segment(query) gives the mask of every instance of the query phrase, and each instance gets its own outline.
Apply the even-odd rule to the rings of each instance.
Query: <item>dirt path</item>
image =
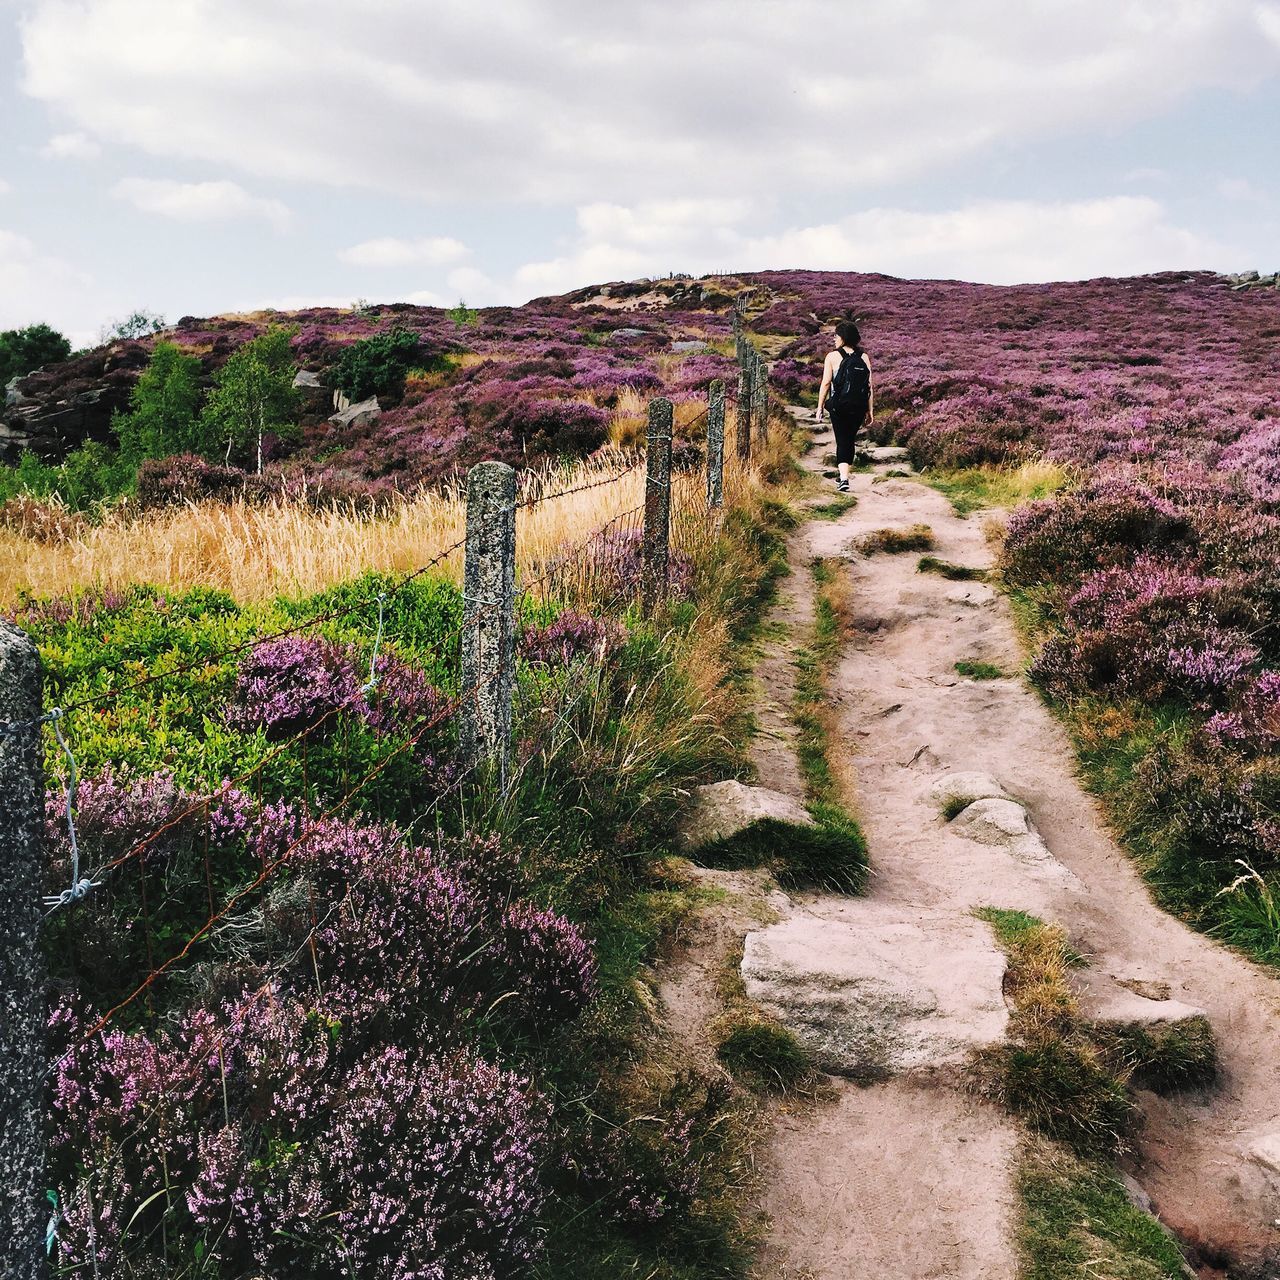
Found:
[[[975,905],[1020,908],[1064,925],[1091,962],[1085,1013],[1135,991],[1170,997],[1205,1010],[1218,1038],[1223,1072],[1221,1086],[1203,1096],[1139,1099],[1148,1120],[1130,1170],[1150,1196],[1158,1215],[1208,1264],[1222,1257],[1272,1263],[1280,1256],[1280,1184],[1253,1148],[1280,1128],[1280,981],[1157,909],[1137,873],[1109,836],[1099,808],[1075,778],[1073,750],[1063,730],[1018,673],[1022,659],[1007,604],[992,587],[916,572],[917,554],[860,556],[850,544],[870,531],[926,523],[933,529],[936,555],[958,564],[986,568],[992,558],[978,519],[960,519],[941,495],[917,482],[862,473],[853,477],[858,506],[833,522],[811,521],[799,532],[793,549],[798,567],[814,556],[847,557],[855,603],[854,634],[833,681],[844,748],[855,754],[859,812],[868,839],[873,875],[866,899],[813,898],[798,905],[815,927],[849,924],[848,935],[824,933],[827,949],[865,945],[867,912],[920,922],[935,948],[947,948]],[[814,1135],[780,1134],[775,1155],[804,1162],[813,1146],[814,1177],[827,1182],[800,1192],[804,1170],[769,1203],[789,1236],[805,1237],[819,1226],[827,1205],[842,1206],[838,1230],[861,1237],[865,1214],[876,1199],[829,1171],[836,1151],[873,1162],[880,1188],[890,1182],[950,1185],[938,1159],[972,1120],[944,1109],[965,1105],[942,1093],[897,1105],[886,1090],[848,1095]],[[1053,856],[1037,860],[957,834],[940,813],[930,788],[939,777],[962,769],[987,772],[1025,806]],[[894,1246],[885,1242],[870,1273],[886,1277],[1012,1274],[1008,1263],[990,1255],[970,1266],[963,1261],[982,1241],[970,1238],[931,1269],[888,1262]],[[961,1192],[983,1198],[998,1216],[1009,1201],[989,1172],[1009,1152],[978,1120],[986,1142],[976,1184],[962,1182],[941,1195],[959,1211]],[[846,1261],[806,1244],[792,1263],[818,1277],[850,1275]],[[956,675],[955,662],[965,659],[993,663],[1011,677],[978,682]],[[926,1146],[899,1171],[901,1151]],[[1272,1275],[1271,1267],[1253,1266],[1232,1273]]]

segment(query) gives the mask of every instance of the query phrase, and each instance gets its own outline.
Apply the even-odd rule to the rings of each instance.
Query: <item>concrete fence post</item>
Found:
[[[0,620],[0,727],[0,748],[0,954],[0,1275],[7,1280],[34,1280],[44,1274],[44,1237],[50,1209],[45,1197],[44,1075],[46,1070],[45,969],[39,946],[42,882],[43,775],[41,753],[41,671],[37,649],[21,630]]]
[[[652,616],[666,591],[669,565],[671,498],[671,465],[674,413],[671,401],[663,397],[649,401],[647,443],[642,575],[642,605],[645,616]]]
[[[724,439],[725,425],[725,386],[723,380],[717,379],[710,383],[706,441],[707,457],[707,500],[709,508],[721,508],[723,504]]]
[[[753,416],[755,423],[757,440],[763,450],[767,442],[769,407],[768,368],[766,360],[757,352],[753,352]]]
[[[745,464],[749,461],[751,450],[751,431],[753,396],[752,366],[747,352],[744,348],[739,354],[739,371],[735,420],[735,427],[737,454],[740,461]]]
[[[513,468],[500,462],[484,462],[471,467],[467,479],[465,565],[461,671],[463,701],[460,722],[461,746],[471,766],[489,762],[497,767],[501,789],[506,790],[510,757],[515,676],[514,647],[515,625],[515,516],[516,476]]]

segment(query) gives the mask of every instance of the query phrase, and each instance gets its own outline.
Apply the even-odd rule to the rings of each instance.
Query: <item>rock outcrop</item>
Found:
[[[798,801],[783,793],[745,784],[734,779],[696,787],[689,809],[679,826],[678,839],[682,848],[691,851],[728,839],[765,820],[808,826],[815,824],[805,808]]]

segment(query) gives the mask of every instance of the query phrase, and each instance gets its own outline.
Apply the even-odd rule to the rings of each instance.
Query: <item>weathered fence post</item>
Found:
[[[710,508],[719,508],[723,506],[724,435],[725,423],[725,388],[723,380],[717,379],[710,383],[706,441],[707,455],[707,500]]]
[[[674,413],[671,401],[663,397],[649,401],[647,442],[642,575],[642,605],[645,616],[651,616],[665,593],[668,579],[671,503],[671,462]]]
[[[753,395],[752,368],[746,350],[741,350],[739,357],[739,372],[735,424],[737,454],[741,462],[745,463],[749,461],[751,450],[751,430]]]
[[[756,437],[762,449],[767,445],[769,408],[768,373],[767,361],[757,352],[753,352],[753,416],[756,426]]]
[[[39,942],[43,870],[42,864],[43,782],[40,744],[41,680],[38,652],[29,638],[17,628],[0,620],[0,816],[0,1023],[0,1275],[7,1280],[32,1280],[44,1274],[44,1235],[50,1208],[44,1197],[45,1179],[43,1104],[46,1043],[45,1013],[46,977]]]
[[[514,638],[515,512],[516,478],[513,468],[501,462],[484,462],[471,467],[467,479],[465,562],[461,674],[463,702],[460,729],[463,752],[472,766],[490,762],[497,767],[500,786],[505,792],[510,757],[514,687]]]

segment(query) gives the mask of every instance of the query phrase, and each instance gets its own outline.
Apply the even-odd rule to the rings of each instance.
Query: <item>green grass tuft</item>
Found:
[[[1166,1026],[1146,1027],[1131,1025],[1097,1026],[1091,1036],[1117,1065],[1117,1069],[1128,1072],[1132,1082],[1162,1095],[1212,1085],[1217,1078],[1218,1068],[1216,1039],[1208,1020],[1202,1016],[1186,1019]]]
[[[770,1091],[786,1092],[793,1090],[811,1077],[812,1069],[807,1055],[794,1036],[787,1028],[772,1022],[759,1020],[741,1023],[728,1032],[716,1047],[719,1058],[736,1078]]]
[[[960,566],[931,555],[925,555],[919,560],[916,571],[936,574],[950,580],[969,581],[986,581],[990,575],[985,569],[966,566]]]
[[[926,475],[927,482],[946,496],[958,514],[966,516],[977,510],[994,509],[1010,509],[1028,501],[1048,497],[1064,487],[1069,481],[1069,473],[1060,465],[1039,461],[1032,461],[1012,468],[984,467],[930,471]]]
[[[928,551],[933,549],[934,539],[932,529],[926,524],[916,524],[903,529],[886,528],[870,532],[858,541],[858,548],[865,554],[887,553],[892,554],[914,551]]]
[[[835,499],[807,508],[807,514],[814,518],[830,521],[834,521],[857,506],[857,496],[849,494],[840,494]]]
[[[1029,1142],[1023,1152],[1016,1183],[1023,1210],[1018,1235],[1022,1280],[1098,1280],[1099,1276],[1122,1280],[1163,1280],[1187,1275],[1181,1250],[1158,1221],[1132,1204],[1121,1181],[1103,1164],[1074,1157],[1043,1142]]]
[[[843,893],[857,893],[864,887],[867,871],[866,844],[858,825],[833,806],[814,805],[815,826],[810,826],[764,817],[733,836],[698,849],[693,858],[702,865],[727,868],[766,867],[784,888],[797,889],[820,888]]]
[[[962,660],[954,663],[954,668],[959,675],[974,680],[992,680],[1005,678],[1005,673],[996,665],[984,661]]]

